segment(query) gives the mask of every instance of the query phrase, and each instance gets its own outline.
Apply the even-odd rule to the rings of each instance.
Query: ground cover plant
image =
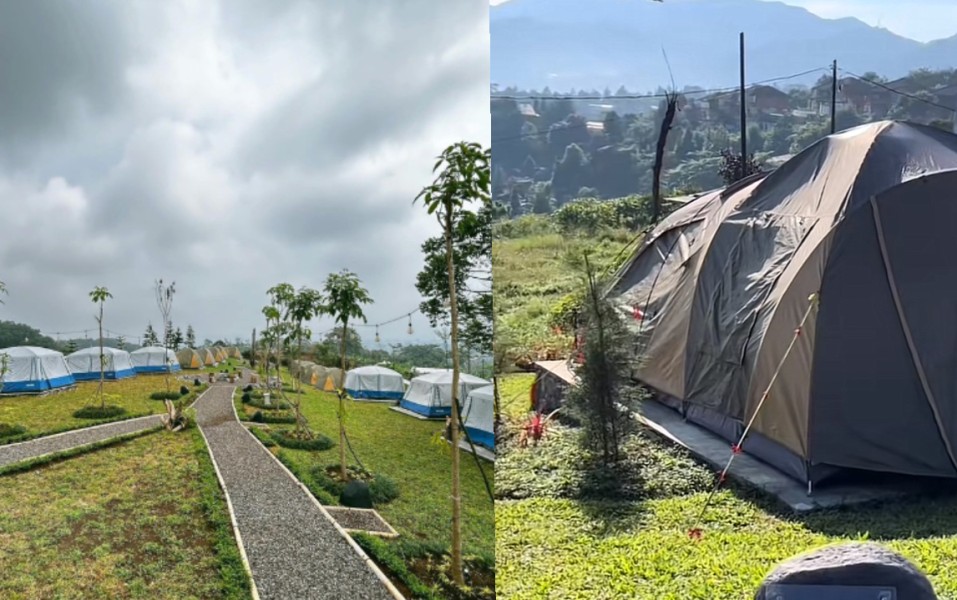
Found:
[[[447,552],[450,541],[449,522],[452,510],[448,501],[451,453],[445,442],[436,438],[443,428],[442,422],[420,421],[390,410],[388,405],[379,403],[348,402],[346,408],[348,439],[366,470],[383,475],[394,483],[398,495],[386,503],[376,505],[376,510],[401,534],[397,540],[383,540],[384,548],[404,561],[407,567],[425,577],[430,575],[423,558]],[[494,585],[494,510],[471,454],[462,454],[463,538],[466,563],[476,575],[484,572],[487,585]],[[316,452],[273,447],[273,451],[324,504],[337,503],[336,485],[321,481],[316,470],[338,464],[338,448]],[[338,433],[336,414],[338,401],[337,395],[305,386],[302,410],[314,431],[331,437]],[[233,399],[238,412],[250,419],[257,409],[244,405],[238,392]],[[272,441],[271,435],[258,426],[250,428],[260,441]],[[492,598],[494,594],[476,589],[472,598]],[[494,482],[493,464],[483,463],[487,474]],[[352,455],[347,453],[352,470],[359,468]],[[437,598],[453,597],[443,592],[435,591]],[[445,589],[436,581],[429,581],[438,590]],[[387,559],[374,555],[380,566]],[[272,430],[288,426],[269,425]]]
[[[199,431],[194,429],[185,434],[153,433],[26,471],[0,476],[0,589],[3,598],[215,598],[250,599],[249,584],[232,534],[225,502]]]
[[[0,424],[24,429],[20,434],[5,437],[0,429],[0,444],[9,443],[43,435],[90,426],[105,422],[165,412],[164,404],[150,399],[150,395],[164,387],[163,379],[158,377],[139,376],[115,381],[107,381],[103,386],[111,404],[125,409],[125,414],[102,418],[87,418],[74,416],[76,412],[99,402],[97,395],[98,382],[78,382],[74,389],[41,396],[16,396],[0,398]],[[205,386],[191,387],[191,397],[187,398],[187,403],[204,390]]]
[[[552,598],[737,599],[750,597],[765,575],[780,561],[826,543],[854,540],[875,540],[906,556],[929,576],[940,598],[957,598],[957,494],[952,485],[941,485],[938,493],[875,505],[822,512],[800,517],[784,512],[767,498],[732,484],[718,492],[701,525],[703,536],[695,542],[688,533],[713,484],[716,472],[650,431],[640,428],[623,441],[621,462],[613,468],[603,467],[580,443],[581,429],[555,423],[539,443],[520,447],[516,435],[499,439],[496,469],[496,548],[498,597],[510,599]],[[502,318],[517,319],[522,314],[541,320],[561,302],[561,293],[551,293],[536,307],[522,309],[519,298],[534,299],[536,290],[562,275],[565,263],[559,250],[565,246],[549,235],[536,230],[495,242],[499,258],[494,274],[495,286],[504,286],[505,301],[494,300]],[[534,374],[516,373],[499,377],[503,414],[518,424],[525,413]],[[551,333],[542,325],[530,333],[530,341],[510,356],[519,360],[527,348],[546,343]]]

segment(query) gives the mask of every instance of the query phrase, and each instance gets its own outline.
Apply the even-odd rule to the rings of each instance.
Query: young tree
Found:
[[[324,312],[323,298],[319,291],[306,287],[302,287],[288,299],[286,306],[286,316],[290,323],[288,338],[296,342],[296,359],[301,358],[303,341],[311,336],[311,332],[303,324]],[[294,377],[294,384],[296,392],[293,404],[296,415],[296,432],[311,438],[306,421],[300,410],[301,377]]]
[[[120,334],[117,338],[116,343],[117,343],[117,347],[122,350],[126,350],[126,341],[125,336],[121,335]]]
[[[626,330],[617,312],[602,296],[601,285],[586,254],[585,259],[586,281],[584,303],[585,329],[583,351],[584,363],[576,370],[581,383],[569,394],[568,404],[569,410],[580,417],[584,427],[584,439],[589,446],[600,452],[604,463],[608,464],[618,460],[620,442],[628,421],[627,415],[618,408],[621,388],[627,368],[627,356],[624,349],[628,347]]]
[[[106,300],[113,297],[106,287],[97,286],[88,294],[93,302],[99,305],[99,314],[95,317],[98,324],[99,332],[99,346],[100,350],[99,354],[100,374],[100,378],[98,388],[98,394],[100,401],[101,408],[105,408],[105,399],[103,395],[103,389],[105,377],[105,365],[106,359],[104,351],[103,332],[103,322],[104,304]]]
[[[340,351],[340,363],[343,374],[342,383],[338,391],[339,403],[338,415],[339,433],[340,474],[342,481],[346,481],[347,475],[346,469],[345,448],[344,399],[346,395],[344,387],[346,364],[346,336],[350,319],[361,319],[364,323],[366,319],[362,309],[362,304],[371,304],[372,300],[367,290],[363,288],[357,275],[345,269],[338,273],[330,274],[325,282],[324,291],[327,300],[325,310],[326,314],[333,316],[336,323],[340,324],[342,332]]]
[[[69,339],[66,344],[66,353],[71,354],[77,351],[78,347],[76,341],[73,339]]]
[[[188,325],[185,338],[186,346],[191,349],[195,349],[196,345],[196,340],[195,333],[191,325]]]
[[[452,449],[452,533],[451,566],[453,580],[459,585],[464,585],[464,578],[462,560],[460,466],[458,442],[459,438],[459,323],[455,251],[455,233],[456,225],[465,206],[471,202],[490,203],[490,152],[477,143],[460,142],[448,147],[437,160],[433,172],[438,172],[436,179],[416,196],[415,202],[421,199],[430,215],[435,215],[441,226],[444,235],[449,299],[452,370],[453,370],[450,434]]]
[[[143,346],[155,346],[159,344],[159,340],[153,328],[151,323],[149,323],[145,331],[143,338]]]
[[[163,279],[158,279],[155,284],[155,289],[157,305],[162,315],[164,327],[164,332],[169,332],[171,327],[170,318],[172,303],[175,292],[175,282],[171,282],[168,286],[164,285]],[[164,335],[164,350],[167,356],[164,356],[165,366],[165,381],[168,394],[170,390],[170,382],[171,362],[168,356],[169,350],[169,335]]]
[[[183,335],[181,330],[178,326],[172,336],[172,346],[174,350],[179,350],[182,345],[184,340]]]

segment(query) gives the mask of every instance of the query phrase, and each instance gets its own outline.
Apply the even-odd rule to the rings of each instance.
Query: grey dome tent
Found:
[[[668,216],[617,274],[608,294],[633,334],[635,356],[632,375],[656,390],[659,400],[681,411],[689,419],[735,442],[753,420],[742,450],[809,484],[845,468],[915,475],[957,477],[957,173],[957,135],[926,126],[886,121],[857,127],[822,139],[769,174],[749,178],[729,188],[702,195]]]

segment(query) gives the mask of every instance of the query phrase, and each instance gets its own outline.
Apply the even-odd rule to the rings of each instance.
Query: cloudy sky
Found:
[[[173,324],[192,324],[200,338],[247,337],[260,324],[266,289],[279,281],[320,288],[327,274],[346,267],[358,273],[376,302],[366,310],[371,324],[415,309],[420,300],[413,283],[422,263],[419,245],[438,228],[412,198],[431,181],[434,158],[446,145],[463,139],[489,144],[487,1],[298,2],[291,0],[95,1],[80,3],[0,0],[0,278],[9,288],[0,319],[25,322],[47,332],[95,329],[94,307],[86,295],[96,285],[107,286],[114,296],[106,308],[106,328],[134,335],[161,321],[151,287],[156,277],[176,281]],[[381,329],[382,342],[438,341],[418,315],[410,338],[404,321]],[[317,321],[314,330],[330,328],[329,321]],[[374,330],[363,330],[370,345]]]

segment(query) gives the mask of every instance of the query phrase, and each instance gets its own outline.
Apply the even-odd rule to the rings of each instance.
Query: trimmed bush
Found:
[[[159,392],[155,392],[150,395],[151,400],[177,400],[181,397],[179,392],[169,392],[161,391]]]
[[[254,387],[250,384],[246,384],[248,385],[243,388],[243,391],[248,393],[253,391]]]
[[[347,465],[347,475],[350,481],[356,480],[368,483],[371,497],[374,504],[379,505],[388,503],[399,496],[399,489],[395,481],[382,474],[375,474],[354,465]],[[339,497],[347,484],[339,480],[339,464],[314,467],[311,473],[312,477],[316,483],[333,496]]]
[[[73,413],[73,418],[92,419],[98,419],[111,418],[123,415],[127,412],[123,407],[108,405],[106,406],[88,406],[78,410]]]
[[[241,396],[241,400],[243,404],[248,404],[251,402],[251,398],[250,394],[247,392]]]
[[[2,423],[0,423],[0,438],[12,437],[24,434],[26,432],[26,428],[22,426],[18,425],[13,425]]]
[[[196,387],[198,387],[202,385],[199,379],[197,378],[195,379],[194,380],[193,385]]]
[[[294,432],[289,430],[275,430],[271,432],[271,436],[278,445],[286,448],[302,450],[312,450],[319,451],[331,449],[335,445],[330,438],[318,433],[313,433],[312,439],[295,437]]]
[[[251,419],[254,422],[276,424],[294,424],[296,421],[295,415],[289,412],[283,411],[268,411],[264,413],[261,411],[256,411]]]
[[[190,390],[185,386],[181,386],[179,393],[180,393],[180,396],[185,396],[189,394]]]
[[[252,407],[264,410],[283,410],[292,408],[291,405],[278,399],[271,398],[271,404],[269,405],[264,404],[263,399],[252,396],[250,400],[247,404]]]

